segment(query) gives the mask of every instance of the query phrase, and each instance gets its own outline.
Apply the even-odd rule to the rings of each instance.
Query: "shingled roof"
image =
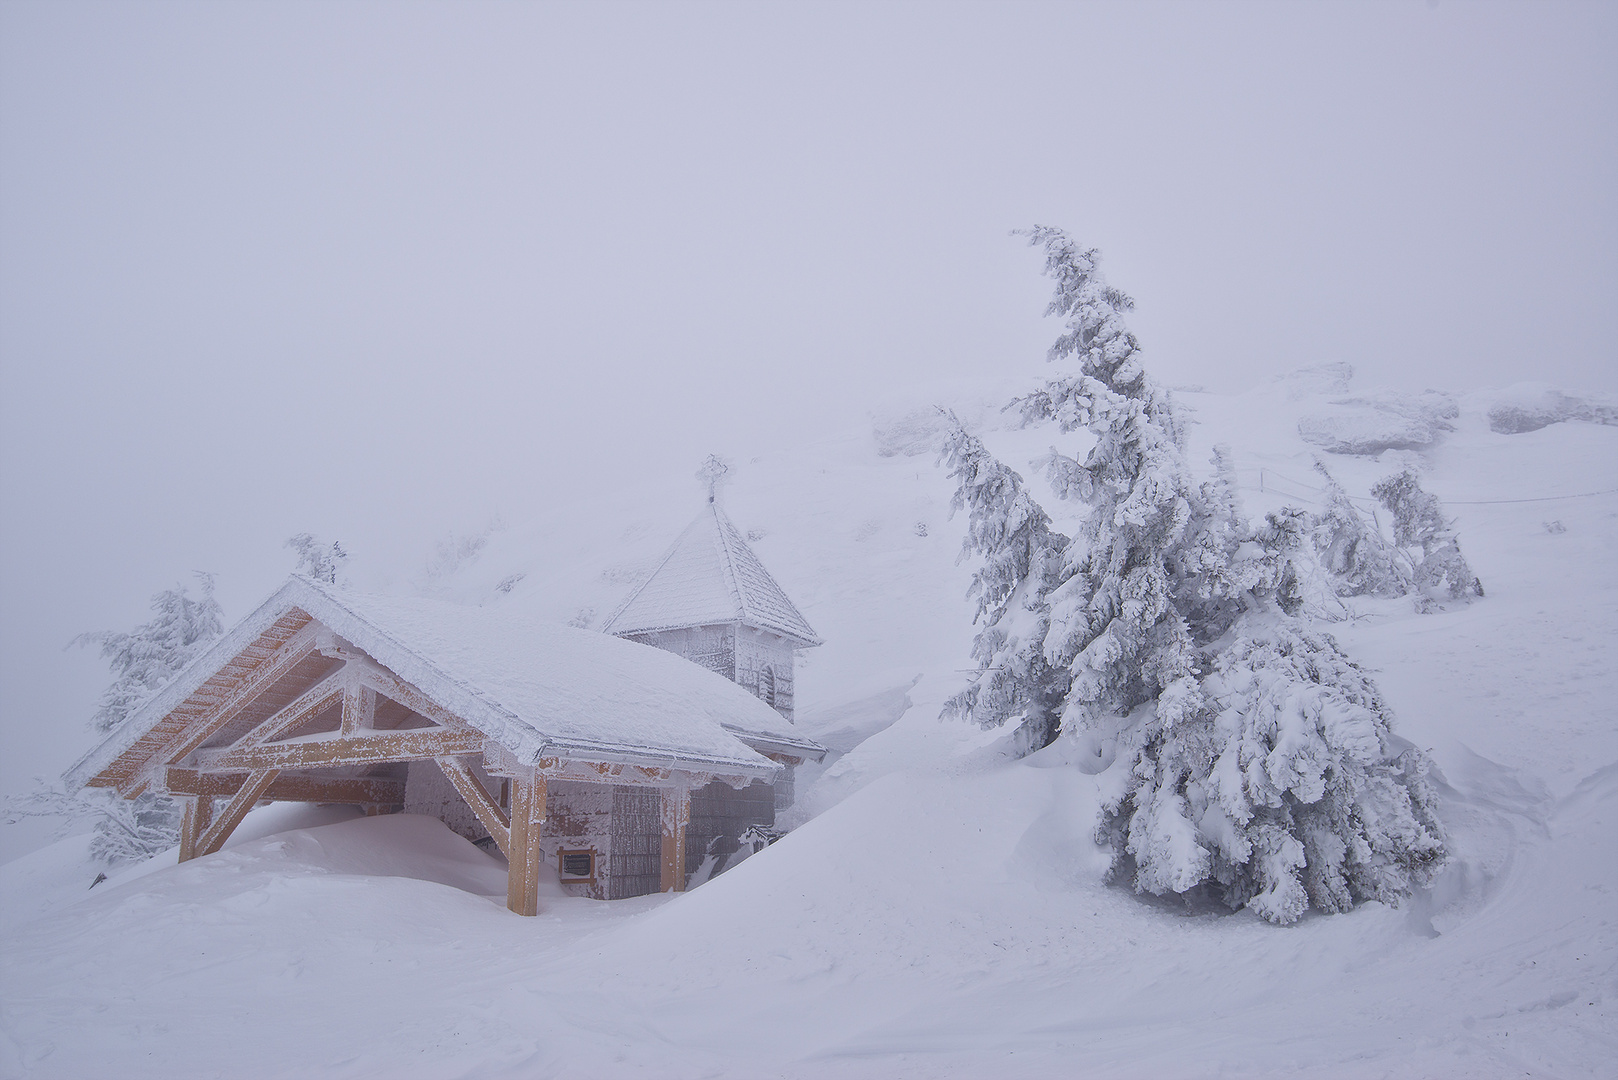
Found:
[[[703,625],[737,623],[777,633],[799,647],[811,647],[822,642],[761,563],[733,524],[714,501],[709,503],[603,626],[605,632],[621,636]]]

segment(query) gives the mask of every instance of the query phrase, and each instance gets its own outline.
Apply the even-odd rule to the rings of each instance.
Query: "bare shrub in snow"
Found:
[[[964,554],[984,559],[972,585],[978,599],[977,676],[946,710],[991,727],[1015,722],[1031,750],[1064,735],[1098,747],[1105,798],[1097,836],[1114,854],[1114,873],[1150,894],[1212,895],[1278,923],[1294,922],[1306,909],[1340,912],[1362,898],[1391,902],[1427,883],[1446,856],[1420,751],[1395,748],[1390,715],[1370,682],[1329,637],[1306,628],[1313,606],[1332,603],[1306,513],[1287,509],[1252,527],[1241,514],[1228,454],[1217,452],[1215,478],[1196,485],[1183,458],[1183,437],[1168,397],[1147,377],[1122,316],[1133,303],[1098,274],[1096,252],[1080,249],[1059,229],[1035,228],[1029,239],[1044,248],[1056,290],[1048,311],[1067,320],[1049,359],[1077,359],[1079,372],[1054,378],[1016,403],[1026,423],[1052,423],[1064,435],[1084,429],[1095,441],[1082,459],[1052,450],[1046,472],[1058,495],[1090,505],[1076,537],[1057,533],[1022,481],[957,424],[945,452],[958,486],[955,504],[970,514]]]

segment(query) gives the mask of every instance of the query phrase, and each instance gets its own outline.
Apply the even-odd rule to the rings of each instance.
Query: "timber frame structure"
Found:
[[[683,891],[692,857],[685,847],[693,793],[717,783],[736,789],[771,780],[786,767],[825,751],[787,729],[775,712],[739,687],[659,650],[585,631],[530,623],[488,609],[360,595],[296,576],[133,715],[127,723],[67,773],[70,784],[111,787],[128,799],[153,790],[184,801],[180,861],[216,853],[252,808],[265,800],[355,805],[370,815],[404,810],[427,769],[509,860],[507,906],[519,915],[536,915],[547,840],[547,814],[559,790],[657,793],[658,889]]]

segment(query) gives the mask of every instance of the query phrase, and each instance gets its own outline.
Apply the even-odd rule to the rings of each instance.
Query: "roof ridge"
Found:
[[[750,606],[748,602],[750,598],[746,590],[741,576],[737,571],[737,555],[731,545],[731,535],[737,532],[734,525],[715,501],[711,500],[709,505],[713,513],[716,534],[722,556],[721,565],[727,577],[727,584],[736,603],[738,615],[744,619],[748,616]]]

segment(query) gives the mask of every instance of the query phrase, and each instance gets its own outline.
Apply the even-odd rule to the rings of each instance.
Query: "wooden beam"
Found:
[[[461,727],[467,726],[465,720],[439,705],[416,688],[400,679],[384,668],[367,658],[357,658],[350,662],[360,682],[371,687],[375,691],[415,713],[442,726]]]
[[[228,747],[199,751],[196,756],[198,769],[205,772],[239,772],[269,769],[307,769],[367,765],[480,753],[486,738],[476,730],[436,728],[366,733],[350,737],[337,733],[315,736],[299,741],[250,746]]]
[[[212,796],[200,795],[192,795],[183,799],[183,812],[178,862],[186,862],[197,856],[199,840],[211,823],[214,809],[214,800]]]
[[[258,664],[201,717],[188,722],[182,731],[150,760],[160,767],[179,761],[200,746],[225,726],[259,695],[282,678],[316,651],[318,624],[311,621],[296,632],[273,653]],[[150,777],[139,772],[118,785],[122,794],[133,798],[136,784],[144,790]]]
[[[344,687],[340,727],[342,734],[353,735],[361,731],[373,728],[378,693],[372,687],[361,684],[356,676]]]
[[[510,818],[500,808],[462,760],[454,757],[440,757],[435,760],[442,772],[452,783],[506,856],[511,860],[510,831]]]
[[[666,787],[671,782],[682,781],[692,790],[698,789],[717,779],[737,788],[746,788],[755,778],[769,781],[770,777],[708,770],[699,771],[689,767],[651,766],[548,756],[538,759],[536,766],[541,774],[552,780],[566,780],[601,784]]]
[[[334,804],[357,804],[400,805],[404,800],[404,782],[396,779],[372,777],[330,777],[287,775],[283,774],[259,797],[266,800]],[[243,774],[203,773],[193,769],[171,767],[166,770],[164,787],[169,794],[180,796],[200,796],[208,799],[233,797],[248,778]]]
[[[519,915],[532,916],[538,914],[538,884],[543,855],[540,845],[546,808],[547,784],[544,777],[531,769],[511,778],[511,808],[509,845],[507,851],[510,868],[508,874],[508,908]]]
[[[662,862],[660,887],[663,892],[684,892],[686,883],[686,833],[690,815],[690,791],[683,783],[677,783],[661,790],[661,818]]]
[[[238,790],[210,826],[198,839],[195,853],[198,857],[216,852],[278,776],[279,770],[271,768],[254,772]]]
[[[240,747],[256,745],[272,741],[299,727],[315,715],[330,706],[344,693],[353,676],[344,668],[340,668],[307,690],[274,714],[244,734],[233,746]]]

